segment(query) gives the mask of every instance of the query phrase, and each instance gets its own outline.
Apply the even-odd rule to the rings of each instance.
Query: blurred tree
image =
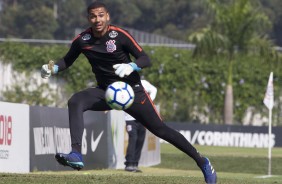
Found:
[[[54,33],[58,26],[58,25],[54,17],[53,16],[53,10],[45,6],[40,7],[26,13],[25,18],[26,21],[18,24],[22,25],[22,34],[24,38],[28,38],[47,39],[53,39],[54,37]]]
[[[85,2],[81,0],[62,0],[58,0],[53,4],[57,3],[57,21],[59,25],[58,29],[55,32],[54,36],[58,39],[71,39],[75,36],[75,29],[78,28],[83,29],[87,27],[87,8]]]
[[[229,124],[233,124],[233,89],[232,85],[233,71],[233,64],[236,60],[236,53],[246,53],[250,51],[255,51],[252,53],[259,53],[266,57],[270,56],[271,50],[271,44],[269,40],[264,37],[265,30],[271,26],[271,23],[266,15],[260,11],[259,4],[255,4],[251,1],[247,0],[234,0],[230,1],[222,0],[207,0],[206,3],[208,8],[214,16],[214,21],[207,27],[191,35],[190,40],[196,44],[196,48],[194,51],[195,56],[199,55],[208,57],[212,57],[220,55],[224,55],[229,65],[227,70],[228,72],[224,106],[224,123]]]
[[[57,29],[58,24],[53,16],[53,12],[51,8],[47,6],[45,6],[44,1],[31,0],[29,1],[20,1],[12,6],[7,6],[1,13],[1,22],[4,24],[0,28],[0,35],[2,35],[5,37],[31,38],[46,39],[52,39],[54,31]]]
[[[173,38],[182,40],[186,40],[187,35],[191,29],[200,25],[202,21],[195,21],[195,19],[200,20],[202,15],[203,11],[201,13],[201,8],[197,2],[189,0],[170,0],[154,1],[146,0],[144,1],[136,0],[136,4],[140,9],[146,16],[140,16],[134,24],[134,27],[140,30],[148,31],[166,36]]]
[[[275,40],[275,43],[280,46],[282,46],[282,11],[281,13],[282,1],[280,0],[260,0],[261,3],[264,8],[264,10],[266,13],[270,18],[273,23],[273,28],[270,33],[272,39]]]
[[[94,0],[28,0],[0,0],[1,4],[0,17],[0,37],[6,37],[6,36],[22,38],[28,36],[30,38],[45,35],[44,38],[50,38],[51,36],[56,39],[73,39],[76,28],[84,29],[88,26],[86,17],[86,7]],[[213,17],[208,15],[206,10],[202,5],[201,1],[185,0],[157,0],[153,1],[149,0],[103,0],[109,8],[113,24],[120,26],[132,28],[181,40],[187,40],[188,35],[200,28],[202,28],[210,22]],[[274,26],[268,33],[271,34],[271,38],[275,39],[277,44],[282,44],[281,37],[282,23],[282,14],[280,10],[282,3],[280,0],[260,0],[263,6],[262,11],[269,15],[270,19]],[[38,29],[42,28],[40,35],[32,36],[28,33],[32,27],[22,25],[32,25],[36,22],[32,29]],[[46,19],[34,12],[32,12],[39,8]],[[40,18],[30,17],[32,16],[37,16]],[[32,35],[37,31],[32,31]],[[47,19],[51,21],[46,23]],[[20,34],[24,31],[24,35]],[[43,10],[42,6],[46,7]]]
[[[17,6],[15,6],[7,7],[3,6],[3,10],[0,13],[0,25],[1,23],[0,30],[0,36],[3,37],[7,37],[11,36],[18,37],[20,36],[16,34],[19,32],[16,30],[18,29],[16,25],[15,27],[15,22],[16,18],[15,13],[16,15],[18,11]]]

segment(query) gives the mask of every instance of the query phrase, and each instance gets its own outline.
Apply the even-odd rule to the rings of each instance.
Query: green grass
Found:
[[[268,149],[262,148],[245,148],[223,147],[214,147],[200,146],[196,146],[200,153],[208,157],[212,163],[215,168],[217,172],[245,173],[254,174],[266,175],[268,172]],[[171,145],[167,144],[162,144],[162,160],[163,162],[156,167],[165,168],[177,169],[192,170],[197,170],[198,168],[193,160],[188,157],[183,153],[179,151]],[[272,174],[277,175],[282,174],[282,148],[274,148],[272,151]]]
[[[160,165],[152,167],[141,168],[143,172],[141,173],[129,173],[122,170],[113,170],[109,169],[101,170],[62,171],[58,172],[35,172],[27,174],[12,174],[0,173],[0,183],[10,184],[14,183],[29,184],[72,184],[85,183],[90,184],[94,183],[105,184],[115,183],[125,184],[129,183],[134,184],[138,183],[143,184],[181,184],[185,183],[198,184],[204,183],[202,174],[197,167],[193,160],[169,144],[161,144],[161,156],[162,161]],[[268,178],[257,178],[267,174],[268,164],[267,153],[267,149],[240,148],[214,147],[196,146],[199,151],[204,155],[208,156],[212,162],[218,174],[218,183],[227,184],[252,184],[257,183],[261,184],[282,183],[282,148],[274,148],[272,152],[272,174],[275,176]]]

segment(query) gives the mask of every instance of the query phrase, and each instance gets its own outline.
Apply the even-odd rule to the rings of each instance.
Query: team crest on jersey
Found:
[[[109,33],[109,37],[114,38],[119,34],[115,31],[112,31]]]
[[[107,51],[108,52],[114,52],[116,49],[115,40],[110,40],[106,42],[107,48],[106,47]]]
[[[82,40],[86,40],[85,41],[90,39],[91,37],[91,35],[90,34],[86,34],[82,36]]]

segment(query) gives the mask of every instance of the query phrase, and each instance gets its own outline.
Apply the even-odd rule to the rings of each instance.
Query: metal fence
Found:
[[[145,46],[159,46],[177,48],[190,49],[194,49],[196,45],[180,40],[178,40],[163,36],[146,32],[133,29],[129,28],[123,28],[126,30],[133,36],[140,45]],[[53,44],[71,44],[71,40],[57,40],[37,39],[29,39],[9,38],[0,38],[0,42],[7,41],[13,42],[32,43]],[[82,32],[85,29],[77,28],[75,30],[75,36]],[[282,47],[274,47],[276,51],[282,52]]]
[[[195,47],[194,45],[181,40],[178,40],[163,36],[155,34],[153,34],[129,28],[125,28],[136,40],[140,45],[145,46],[159,46],[170,47],[181,48],[192,49]],[[37,39],[30,39],[10,38],[0,38],[0,42],[7,41],[13,42],[32,43],[53,44],[71,44],[71,40],[57,40]],[[75,35],[77,35],[83,31],[84,29],[77,28],[76,30],[75,28]]]
[[[13,42],[28,43],[32,43],[49,44],[71,44],[71,41],[69,40],[56,40],[38,39],[29,39],[11,38],[0,38],[0,42],[7,42],[5,41]],[[145,46],[159,46],[170,47],[181,48],[192,49],[196,46],[195,45],[186,43],[179,43],[161,42],[148,42],[140,41],[136,40],[138,41],[140,45]]]

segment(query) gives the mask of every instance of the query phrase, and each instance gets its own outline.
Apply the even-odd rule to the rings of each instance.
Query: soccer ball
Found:
[[[121,81],[117,81],[108,86],[106,90],[105,97],[107,104],[112,108],[118,110],[124,110],[130,107],[132,104],[134,100],[135,95],[133,90],[131,86],[126,83]]]

